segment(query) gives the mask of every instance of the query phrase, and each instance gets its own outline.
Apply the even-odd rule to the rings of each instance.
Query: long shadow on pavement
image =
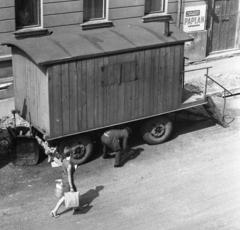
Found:
[[[80,208],[83,208],[80,210],[75,212],[74,215],[77,214],[84,214],[88,212],[92,207],[92,205],[90,205],[94,199],[95,199],[99,196],[99,192],[104,189],[104,186],[100,185],[102,186],[96,186],[96,188],[95,189],[91,189],[87,192],[81,195],[80,196]]]
[[[104,186],[100,185],[101,186],[96,186],[96,188],[95,189],[91,189],[85,193],[81,195],[80,194],[80,199],[79,204],[80,202],[80,210],[76,211],[75,211],[73,215],[82,214],[86,214],[93,206],[91,205],[92,201],[98,197],[99,196],[99,192],[104,189]],[[60,213],[59,214],[61,215],[67,212],[72,211],[72,209],[68,209],[64,211]]]

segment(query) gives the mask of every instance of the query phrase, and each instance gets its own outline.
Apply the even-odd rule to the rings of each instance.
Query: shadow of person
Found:
[[[85,193],[81,195],[80,194],[79,200],[79,210],[75,211],[74,214],[84,214],[88,212],[92,207],[92,205],[90,205],[94,199],[98,197],[99,196],[99,192],[104,189],[104,186],[100,185],[102,186],[96,186],[96,188],[95,189],[91,189]]]
[[[96,186],[96,188],[95,189],[91,189],[87,192],[79,196],[79,205],[78,209],[73,212],[73,215],[80,214],[84,214],[88,212],[92,207],[92,205],[90,205],[93,200],[99,196],[99,192],[104,189],[104,186],[100,185],[102,186]],[[73,208],[69,208],[58,214],[61,215],[68,212],[73,211]]]
[[[132,149],[122,156],[121,166],[125,166],[123,165],[130,160],[132,160],[138,157],[144,149],[142,148],[138,148],[136,149]]]

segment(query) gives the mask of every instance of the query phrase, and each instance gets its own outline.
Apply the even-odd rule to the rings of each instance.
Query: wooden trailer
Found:
[[[9,41],[3,44],[12,47],[15,99],[15,106],[23,118],[30,122],[33,127],[43,134],[45,140],[60,140],[60,152],[67,145],[73,146],[80,141],[86,146],[86,155],[77,163],[84,163],[92,153],[92,143],[87,137],[88,132],[116,125],[143,119],[148,119],[142,129],[144,140],[151,144],[161,143],[169,136],[172,128],[171,122],[165,117],[159,115],[206,103],[206,100],[183,100],[184,47],[184,43],[193,39],[176,27],[171,27],[169,36],[165,33],[166,29],[164,23],[155,22],[115,28],[109,28],[85,31],[69,29],[66,33],[54,34],[48,36]]]

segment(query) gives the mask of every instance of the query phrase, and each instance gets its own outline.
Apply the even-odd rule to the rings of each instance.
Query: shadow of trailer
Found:
[[[89,135],[98,131],[103,132],[103,129],[144,119],[141,130],[143,138],[148,144],[158,144],[163,142],[170,136],[172,129],[172,123],[167,114],[193,107],[210,104],[209,111],[214,107],[210,98],[204,94],[199,100],[199,95],[187,93],[183,86],[184,64],[184,43],[193,39],[187,34],[172,25],[168,34],[168,23],[152,22],[143,24],[84,31],[78,29],[42,37],[38,37],[9,41],[2,44],[12,47],[13,68],[15,97],[15,107],[23,118],[29,122],[37,134],[41,133],[43,139],[51,143],[57,143],[58,150],[61,154],[66,146],[73,147],[80,143],[85,146],[85,152],[82,158],[74,163],[81,164],[87,161],[93,152],[93,143]]]

